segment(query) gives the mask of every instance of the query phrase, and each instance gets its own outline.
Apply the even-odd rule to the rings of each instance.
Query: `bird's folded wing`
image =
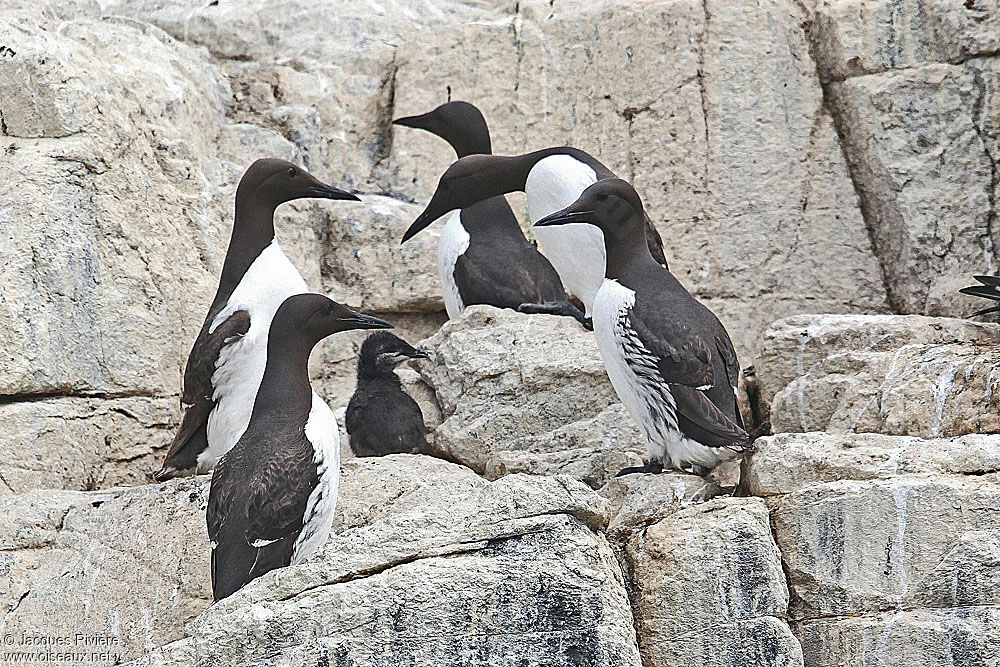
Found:
[[[737,447],[742,448],[748,445],[749,439],[747,433],[723,413],[703,392],[684,386],[675,385],[670,388],[676,404],[677,415],[698,429],[698,434],[687,433],[689,436],[696,435],[695,439],[709,447]],[[682,431],[687,430],[682,422]]]
[[[165,457],[165,466],[169,465],[191,439],[207,421],[214,404],[212,397],[213,391],[211,381],[219,355],[223,347],[246,334],[249,328],[250,320],[248,311],[236,311],[209,336],[205,327],[194,344],[185,369],[182,397],[182,405],[185,409],[182,420]]]
[[[714,364],[713,353],[714,343],[710,346],[704,338],[691,330],[687,325],[664,318],[657,318],[657,329],[653,330],[641,317],[629,317],[628,326],[635,330],[635,338],[626,335],[626,340],[632,340],[637,349],[633,351],[626,349],[626,354],[650,355],[663,380],[670,384],[682,385],[694,388],[708,388],[714,384]]]
[[[276,456],[272,453],[269,460],[250,481],[249,498],[247,505],[248,527],[246,531],[247,541],[251,544],[269,543],[298,534],[302,527],[309,497],[318,482],[317,472],[312,447],[306,442],[304,446],[272,448],[271,452],[282,451],[284,455]]]
[[[204,326],[193,346],[185,368],[182,401],[189,406],[201,400],[211,400],[213,392],[211,381],[222,349],[245,335],[250,328],[250,316],[246,310],[238,310],[217,326],[212,333],[208,333],[209,323]]]

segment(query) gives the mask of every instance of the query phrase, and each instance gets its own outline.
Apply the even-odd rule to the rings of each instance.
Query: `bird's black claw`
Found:
[[[574,318],[589,330],[593,329],[592,319],[587,317],[580,309],[568,301],[553,301],[555,302],[533,303],[523,303],[517,308],[518,312],[529,314],[548,314],[562,316],[569,316]]]
[[[639,473],[660,474],[663,470],[663,464],[660,462],[655,462],[642,466],[628,467],[623,469],[614,476],[619,477],[630,474]]]

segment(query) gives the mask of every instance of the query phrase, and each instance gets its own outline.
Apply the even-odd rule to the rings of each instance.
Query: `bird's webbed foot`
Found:
[[[639,473],[658,474],[663,471],[663,464],[660,462],[653,462],[642,466],[628,467],[623,469],[615,475],[619,477],[630,474]]]
[[[529,314],[547,314],[572,317],[589,330],[593,329],[592,318],[586,317],[585,313],[568,301],[552,301],[541,303],[523,303],[517,308],[518,312]]]

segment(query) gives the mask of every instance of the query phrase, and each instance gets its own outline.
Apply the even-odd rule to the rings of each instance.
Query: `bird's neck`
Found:
[[[219,293],[227,289],[230,294],[254,261],[274,240],[274,229],[273,218],[275,207],[255,201],[252,197],[237,193],[233,229],[220,280]]]
[[[394,380],[398,382],[398,378],[392,369],[379,368],[376,363],[376,359],[371,359],[359,356],[357,378],[359,382],[371,380],[388,379]]]
[[[615,240],[611,242],[606,241],[606,272],[605,277],[610,279],[619,280],[629,273],[636,270],[648,268],[652,266],[659,266],[650,253],[644,234],[631,235],[628,239]]]
[[[488,131],[468,130],[455,136],[446,138],[456,152],[458,158],[460,158],[475,154],[482,154],[491,155],[492,151],[491,140]]]
[[[275,418],[299,420],[304,424],[312,405],[312,391],[309,379],[308,363],[309,355],[313,345],[308,341],[293,338],[284,340],[273,332],[269,337],[265,370],[254,404],[251,420],[260,419],[269,421]]]

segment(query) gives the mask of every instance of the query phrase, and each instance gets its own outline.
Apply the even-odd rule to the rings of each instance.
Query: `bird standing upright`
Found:
[[[664,466],[702,474],[750,447],[736,401],[739,367],[737,356],[726,330],[713,313],[690,294],[669,271],[651,257],[644,234],[644,210],[638,194],[626,181],[608,178],[588,187],[573,204],[536,222],[539,227],[583,223],[599,229],[606,246],[606,273],[595,298],[593,314],[595,335],[608,375],[621,401],[640,428],[648,445],[649,465],[625,469],[620,474],[632,472],[659,472]]]
[[[588,186],[600,180],[614,178],[615,174],[587,152],[571,147],[555,147],[516,156],[472,155],[460,159],[451,165],[441,177],[436,191],[425,209],[410,226],[403,237],[405,241],[451,210],[467,208],[482,200],[517,191],[526,192],[529,218],[533,223],[545,216],[574,202]],[[536,228],[536,234],[543,251],[558,273],[564,286],[584,304],[587,317],[591,314],[593,301],[604,277],[605,248],[599,231],[587,225],[571,224],[561,229]],[[649,219],[645,218],[645,233],[650,252],[657,262],[665,266],[661,239]],[[535,307],[526,312],[549,312],[547,308]]]
[[[337,497],[340,464],[339,433],[336,421],[328,405],[311,389],[307,364],[312,348],[326,336],[345,330],[392,328],[386,321],[357,313],[319,294],[300,294],[289,297],[281,304],[270,323],[265,370],[254,400],[248,426],[233,448],[223,455],[213,473],[206,518],[211,547],[211,572],[214,600],[225,598],[253,579],[273,569],[300,562],[318,550],[329,536]]]
[[[516,309],[523,304],[548,304],[547,310],[582,317],[582,313],[566,302],[566,295],[558,274],[547,259],[526,239],[506,199],[499,195],[478,201],[463,209],[452,212],[442,230],[438,246],[439,271],[443,295],[449,318],[456,318],[468,305],[483,304]],[[492,148],[488,126],[480,111],[470,103],[455,100],[424,114],[396,119],[393,124],[426,130],[448,141],[459,158],[474,154],[492,154]]]
[[[288,296],[309,291],[304,280],[282,251],[274,237],[273,214],[280,204],[302,198],[319,198],[360,201],[355,195],[324,184],[301,168],[281,159],[261,159],[253,163],[241,178],[236,194],[234,225],[217,291],[185,366],[181,403],[185,411],[161,469],[153,476],[159,481],[177,476],[210,471],[221,456],[235,444],[246,428],[255,396],[264,371],[268,332],[274,312]]]
[[[408,359],[427,358],[427,354],[411,346],[401,339],[387,332],[378,332],[369,336],[362,345],[359,354],[356,390],[349,401],[345,416],[345,423],[351,449],[358,457],[420,452],[426,449],[425,426],[420,408],[412,397],[404,391],[393,369]]]

